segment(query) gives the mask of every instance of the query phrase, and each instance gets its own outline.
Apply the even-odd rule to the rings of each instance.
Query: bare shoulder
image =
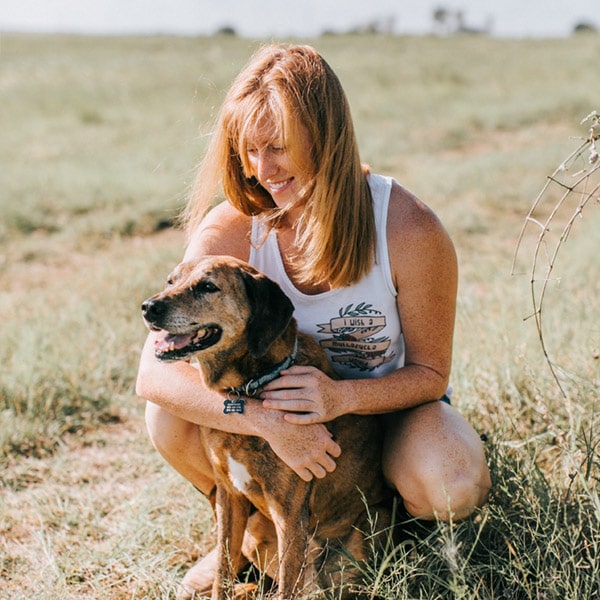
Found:
[[[392,229],[394,233],[402,233],[406,235],[420,235],[426,231],[433,233],[437,230],[441,232],[445,231],[441,223],[431,208],[423,202],[408,190],[396,182],[394,182],[392,187],[388,212],[388,230]]]
[[[396,276],[407,269],[414,267],[420,271],[429,270],[433,263],[451,271],[455,269],[456,258],[454,246],[446,230],[432,209],[405,188],[394,181],[391,193],[388,213],[387,232],[388,244],[392,269]]]
[[[416,243],[420,244],[443,244],[453,246],[447,232],[433,210],[409,191],[394,181],[392,188],[388,212],[388,220],[387,224],[388,238],[393,246],[412,246]]]
[[[195,231],[191,233],[190,240],[185,255],[186,260],[205,255],[228,255],[244,260],[249,259],[250,243],[251,218],[239,212],[227,202],[222,202],[209,211]]]

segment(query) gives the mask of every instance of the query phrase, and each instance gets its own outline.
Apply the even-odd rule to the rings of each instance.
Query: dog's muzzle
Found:
[[[168,303],[156,298],[150,298],[143,303],[141,309],[146,326],[151,330],[164,334],[155,340],[155,356],[161,360],[182,360],[217,343],[220,339],[222,334],[222,328],[215,324],[208,324],[204,325],[184,323],[177,323],[177,319],[172,317]],[[176,325],[170,324],[171,319]]]

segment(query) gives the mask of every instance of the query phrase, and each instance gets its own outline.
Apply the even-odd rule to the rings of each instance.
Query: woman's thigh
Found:
[[[435,401],[387,416],[384,422],[386,431],[383,458],[384,473],[389,483],[398,490],[408,512],[414,516],[423,518],[460,519],[466,517],[487,498],[490,486],[490,476],[481,439],[473,428],[457,410],[445,402]]]
[[[152,402],[147,402],[145,415],[148,432],[154,446],[168,463],[202,492],[208,495],[214,487],[214,478],[212,466],[203,446],[199,425],[183,420],[177,417]]]

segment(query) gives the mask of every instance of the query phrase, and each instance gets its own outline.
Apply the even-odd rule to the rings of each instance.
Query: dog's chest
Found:
[[[263,439],[251,436],[243,436],[212,430],[205,430],[204,435],[207,448],[214,466],[222,482],[229,488],[250,498],[261,494],[265,486],[272,480],[274,468],[273,461],[276,460],[267,442]]]
[[[227,459],[227,465],[229,478],[233,487],[237,489],[240,493],[244,494],[248,493],[253,479],[247,467],[244,463],[237,461],[233,456],[229,455]]]

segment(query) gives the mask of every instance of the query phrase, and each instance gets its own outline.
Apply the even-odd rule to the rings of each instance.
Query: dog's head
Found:
[[[181,360],[206,350],[223,351],[245,344],[250,354],[257,358],[263,356],[288,325],[292,317],[293,305],[277,284],[244,262],[230,257],[209,256],[196,261],[181,263],[168,277],[166,289],[146,300],[142,305],[142,312],[147,328],[163,333],[155,343],[155,355],[162,360]]]

